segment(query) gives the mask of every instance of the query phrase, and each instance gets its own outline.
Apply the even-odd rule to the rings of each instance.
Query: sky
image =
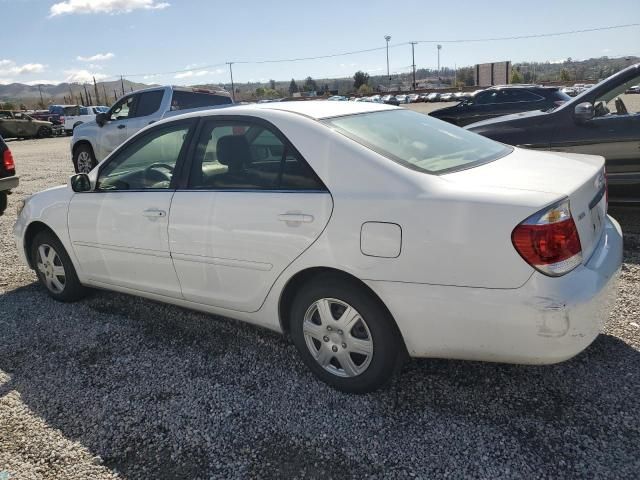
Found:
[[[512,0],[437,2],[407,0],[397,3],[373,0],[365,2],[325,0],[304,6],[300,1],[132,0],[0,0],[0,83],[56,83],[67,81],[111,80],[121,75],[136,82],[184,85],[229,82],[229,68],[226,62],[233,62],[234,79],[237,83],[289,79],[347,77],[359,69],[374,75],[386,73],[385,35],[390,35],[389,61],[391,73],[410,71],[412,62],[409,42],[431,40],[435,43],[420,43],[415,46],[416,68],[437,68],[437,42],[441,42],[441,66],[455,67],[493,61],[561,61],[569,57],[576,59],[604,56],[640,55],[640,26],[545,38],[447,43],[453,40],[504,37],[562,32],[636,23],[640,23],[640,3],[636,0],[580,0],[523,2]],[[243,63],[270,60],[312,57],[378,48],[370,52],[297,62]]]

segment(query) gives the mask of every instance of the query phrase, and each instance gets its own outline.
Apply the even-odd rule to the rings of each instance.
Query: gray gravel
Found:
[[[131,479],[218,478],[344,478],[348,477],[401,478],[638,478],[640,467],[640,209],[613,210],[628,232],[619,300],[604,333],[581,356],[557,366],[535,367],[438,360],[416,360],[409,363],[389,390],[364,396],[351,396],[337,392],[316,381],[299,360],[294,348],[278,335],[242,324],[120,294],[97,292],[82,302],[70,305],[53,302],[36,283],[33,273],[18,264],[11,234],[16,198],[65,181],[72,170],[66,138],[10,142],[22,182],[0,224],[0,470],[20,479],[80,479],[127,478]]]

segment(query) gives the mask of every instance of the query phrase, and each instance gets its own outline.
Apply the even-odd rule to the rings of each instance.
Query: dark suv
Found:
[[[465,99],[460,103],[454,106],[441,109],[431,112],[430,115],[458,126],[464,126],[468,124],[504,115],[534,110],[547,110],[557,107],[572,98],[555,87],[545,87],[534,85],[509,85],[492,87],[477,93],[474,97]]]
[[[7,196],[10,192],[11,189],[17,187],[19,182],[18,178],[15,174],[15,166],[11,151],[1,136],[0,137],[0,215],[2,215],[6,209],[7,205]]]

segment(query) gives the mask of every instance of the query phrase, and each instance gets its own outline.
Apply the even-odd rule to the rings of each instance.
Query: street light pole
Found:
[[[412,53],[412,58],[413,78],[413,90],[416,91],[416,70],[415,59],[414,48],[417,42],[413,41],[412,43],[411,41]]]
[[[388,84],[387,88],[388,92],[390,89],[390,80],[389,59],[389,42],[391,38],[390,34],[384,37],[386,41],[386,51],[387,71]]]
[[[233,77],[232,66],[234,62],[226,62],[229,66],[231,83],[232,93],[232,98],[235,103],[235,93],[234,82]]]

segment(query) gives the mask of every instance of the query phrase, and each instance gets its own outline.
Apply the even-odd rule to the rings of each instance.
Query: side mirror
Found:
[[[77,193],[79,193],[91,191],[91,183],[89,177],[86,173],[81,173],[75,175],[71,177],[70,181],[72,190]]]
[[[107,114],[105,113],[98,113],[96,116],[95,120],[97,124],[101,127],[107,122]]]
[[[574,114],[574,118],[576,122],[580,124],[585,123],[589,121],[594,118],[595,112],[593,104],[589,102],[584,102],[579,104],[575,107]]]

